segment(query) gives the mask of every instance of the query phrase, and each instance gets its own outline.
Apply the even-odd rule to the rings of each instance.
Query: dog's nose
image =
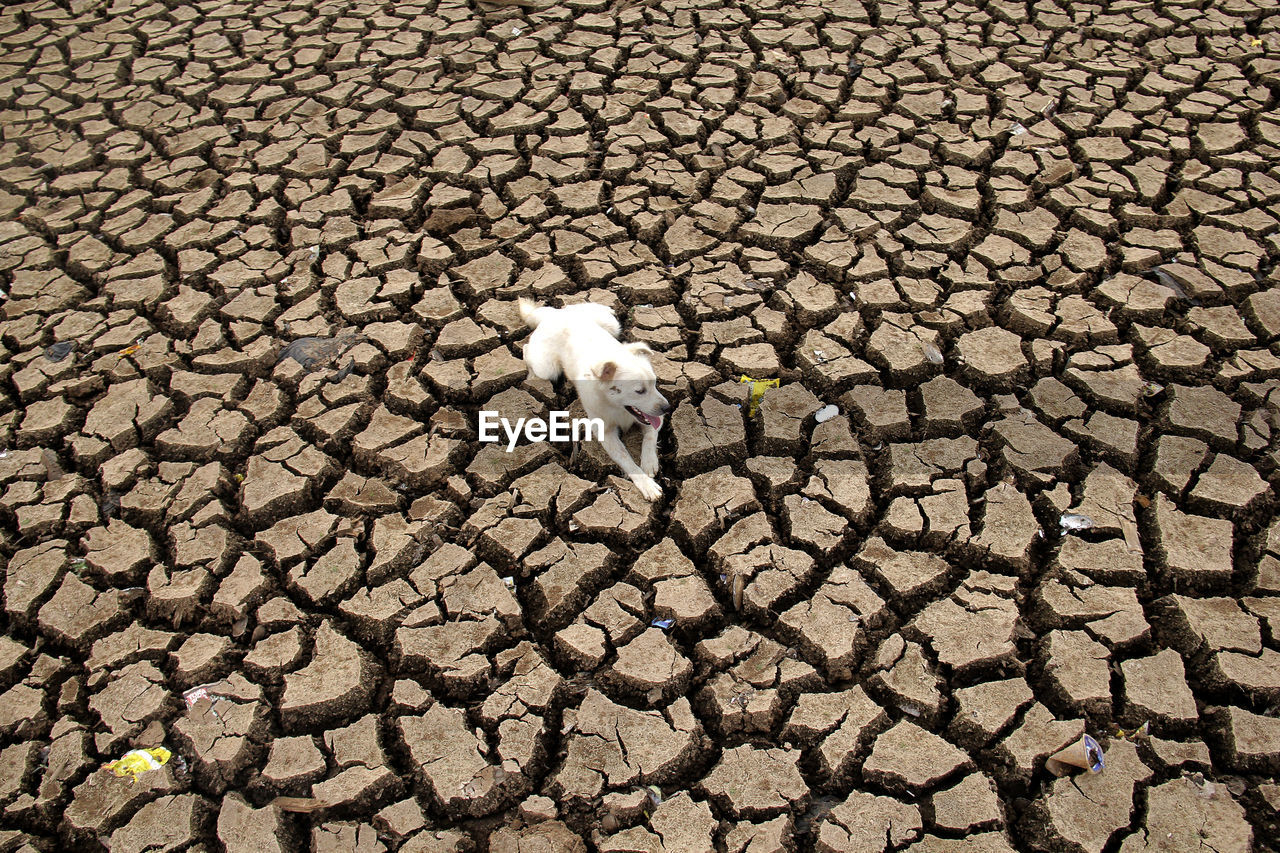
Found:
[[[673,408],[672,404],[664,400],[659,407],[659,414],[664,415],[668,414]]]

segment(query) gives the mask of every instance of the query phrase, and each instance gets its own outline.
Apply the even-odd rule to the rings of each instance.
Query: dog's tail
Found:
[[[558,310],[568,315],[580,317],[599,326],[615,338],[619,337],[621,329],[614,312],[606,306],[594,303],[577,303]],[[520,314],[524,323],[532,329],[537,327],[546,314],[557,310],[542,305],[524,297],[519,297],[518,302]]]
[[[519,311],[523,322],[531,328],[536,328],[539,322],[537,311],[542,306],[530,299],[525,297],[519,297],[518,302]]]
[[[542,306],[532,300],[525,297],[519,297],[518,302],[519,311],[523,322],[532,329],[537,327],[540,321],[539,310]]]

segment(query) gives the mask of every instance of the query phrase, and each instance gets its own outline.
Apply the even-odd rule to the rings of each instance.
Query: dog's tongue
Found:
[[[640,415],[644,418],[646,422],[656,430],[660,430],[663,422],[663,417],[656,415],[650,415],[641,411]]]

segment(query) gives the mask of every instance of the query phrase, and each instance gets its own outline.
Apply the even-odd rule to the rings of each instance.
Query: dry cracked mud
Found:
[[[1265,0],[1157,0],[1151,3],[989,0],[396,0],[33,0],[0,8],[0,851],[314,851],[326,853],[765,853],[769,851],[1262,851],[1280,846],[1280,266],[1280,9]],[[596,448],[523,443],[513,451],[477,440],[480,409],[527,417],[573,405],[571,389],[525,377],[517,297],[612,306],[630,339],[646,341],[673,413],[660,441],[662,500],[649,505]],[[1102,774],[1054,778],[1044,759],[1089,732],[1107,749]],[[163,746],[174,758],[132,782],[103,769],[127,750]]]

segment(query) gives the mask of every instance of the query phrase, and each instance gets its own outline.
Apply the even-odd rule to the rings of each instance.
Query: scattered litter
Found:
[[[1148,381],[1143,383],[1142,388],[1142,392],[1143,396],[1148,398],[1156,396],[1163,392],[1164,387],[1154,382]]]
[[[1201,302],[1188,294],[1184,287],[1184,282],[1180,281],[1176,275],[1160,267],[1156,267],[1153,271],[1156,276],[1159,283],[1167,287],[1174,292],[1175,296],[1180,300],[1188,303],[1193,306],[1199,306]]]
[[[517,37],[521,35],[522,31],[520,28],[516,27],[512,29],[512,36]]]
[[[310,247],[309,252],[313,260],[318,259],[320,252],[320,247],[317,245]]]
[[[278,796],[271,803],[283,811],[298,813],[311,813],[325,808],[327,804],[315,797],[302,797]]]
[[[926,359],[931,363],[936,365],[940,365],[944,363],[944,358],[942,353],[936,346],[929,342],[921,341],[921,349]]]
[[[209,699],[211,702],[220,697],[218,694],[211,692],[216,682],[207,684],[197,686],[189,689],[183,693],[183,698],[187,708],[190,709],[201,699]]]
[[[354,367],[354,359],[351,359],[341,368],[325,381],[336,384],[343,382],[352,372]]]
[[[732,590],[732,598],[735,611],[740,611],[742,607],[742,602],[744,586],[744,580],[742,574],[735,574],[733,579]]]
[[[949,98],[945,98],[941,103],[942,108],[946,109],[952,107],[955,103],[953,99]]]
[[[310,371],[322,363],[335,359],[364,337],[357,332],[350,330],[346,330],[334,337],[305,337],[294,340],[283,349],[277,359],[277,365],[289,357],[299,363],[306,371]]]
[[[815,416],[816,422],[820,424],[832,419],[839,414],[839,409],[835,404],[830,404],[816,411]]]
[[[1020,123],[1014,123],[1011,128],[1011,134],[1014,136],[1020,136],[1027,133],[1027,129]]]
[[[1127,550],[1131,553],[1142,554],[1142,549],[1135,523],[1128,519],[1121,519],[1120,524]]]
[[[74,343],[71,341],[62,341],[51,345],[45,349],[44,355],[51,362],[59,362],[65,359],[74,349]]]
[[[1263,40],[1259,38],[1254,38],[1250,40],[1250,47],[1257,47],[1262,46]]]
[[[137,782],[137,777],[143,773],[161,768],[171,759],[172,753],[164,747],[155,747],[147,749],[136,749],[126,752],[121,758],[106,765],[104,769],[111,771],[118,777],[130,776],[133,782]]]
[[[757,380],[745,375],[740,375],[740,384],[750,384],[750,398],[748,410],[748,417],[754,417],[759,403],[768,389],[780,387],[780,379]]]
[[[1215,783],[1206,779],[1202,771],[1183,775],[1191,783],[1202,790],[1200,792],[1206,796],[1212,796],[1216,788]]]
[[[1121,728],[1117,727],[1114,735],[1119,739],[1129,740],[1132,741],[1136,739],[1149,737],[1149,721],[1132,730],[1128,731]]]
[[[136,342],[128,346],[119,351],[118,354],[123,357],[132,355],[138,351],[140,347],[140,342]]]
[[[661,789],[654,785],[650,785],[645,789],[648,796],[655,808],[661,805],[663,801],[663,795]]]
[[[863,65],[856,59],[850,59],[847,65],[847,72],[850,77],[857,77],[860,73],[863,67]]]
[[[1095,774],[1105,769],[1105,763],[1102,749],[1095,739],[1086,733],[1076,742],[1054,754],[1046,760],[1046,769],[1057,776],[1063,776],[1070,772],[1071,767],[1081,768]]]
[[[753,688],[747,687],[730,698],[730,705],[735,705],[745,710],[757,693]]]
[[[821,363],[825,363],[826,359],[824,351],[816,349],[814,349],[813,352],[814,357]]]
[[[509,591],[514,592],[516,591],[516,584],[513,576],[506,576],[501,578],[503,583]]]
[[[674,619],[655,619],[650,622],[650,626],[659,628],[665,631],[669,629],[674,625],[675,621]]]
[[[900,705],[900,709],[907,715],[914,718],[917,718],[921,716],[921,710],[914,705],[905,704]]]
[[[1069,513],[1062,515],[1059,522],[1063,531],[1073,531],[1090,529],[1096,526],[1094,520],[1087,516],[1080,514]]]

